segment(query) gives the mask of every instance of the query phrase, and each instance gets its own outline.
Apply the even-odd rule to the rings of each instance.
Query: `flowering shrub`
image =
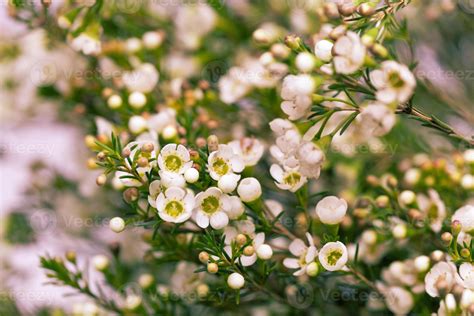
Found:
[[[53,43],[67,43],[87,69],[100,70],[93,78],[73,78],[66,89],[53,80],[39,82],[45,98],[59,100],[62,112],[80,114],[82,124],[90,131],[84,142],[95,155],[88,163],[92,169],[102,171],[95,181],[106,190],[120,192],[126,210],[109,221],[110,229],[118,234],[128,229],[141,234],[148,247],[141,261],[129,264],[122,261],[125,246],[84,259],[69,251],[64,258],[45,255],[40,262],[53,283],[70,287],[90,298],[91,302],[77,307],[76,314],[177,315],[197,312],[254,311],[263,306],[269,313],[328,312],[337,314],[364,313],[467,315],[474,313],[474,203],[474,139],[417,104],[424,100],[417,97],[416,58],[402,58],[398,45],[413,44],[402,11],[410,9],[411,1],[307,1],[293,13],[303,14],[309,27],[293,27],[300,35],[288,32],[285,1],[252,4],[246,1],[201,1],[167,6],[160,2],[110,2],[99,0],[65,4],[61,9],[48,11],[50,1],[43,1],[41,8],[19,4],[12,14],[32,27],[40,26],[52,32],[48,37]],[[390,144],[401,144],[424,134],[418,131],[407,131],[404,125],[409,118],[419,121],[430,133],[439,132],[453,144],[444,155],[387,152]],[[337,150],[346,145],[352,149],[367,143],[369,154]],[[93,281],[87,278],[87,261],[98,273]],[[381,154],[373,150],[378,144],[386,150]],[[292,16],[292,23],[298,26],[298,16]],[[272,21],[264,22],[267,9]]]

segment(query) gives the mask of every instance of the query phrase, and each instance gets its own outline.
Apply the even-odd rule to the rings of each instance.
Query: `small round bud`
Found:
[[[338,5],[338,9],[339,13],[343,16],[349,16],[353,14],[356,10],[356,6],[351,3],[346,3]]]
[[[95,137],[91,135],[87,135],[84,139],[84,141],[87,147],[90,148],[95,148],[96,146],[96,139]]]
[[[142,299],[138,296],[133,294],[128,296],[127,296],[125,300],[125,308],[128,310],[132,311],[136,310],[140,307],[142,303]]]
[[[145,48],[150,50],[155,49],[161,45],[164,39],[164,34],[161,32],[153,31],[149,31],[144,34],[142,38],[143,43]]]
[[[119,108],[122,104],[123,103],[122,98],[118,95],[114,94],[116,95],[112,95],[108,98],[107,103],[110,109],[115,109]]]
[[[287,35],[284,40],[287,47],[288,47],[293,50],[298,50],[301,46],[302,42],[301,38],[295,35]]]
[[[374,245],[377,241],[377,233],[373,230],[367,230],[363,232],[362,237],[363,242],[367,244],[368,245]]]
[[[70,250],[66,252],[65,256],[68,261],[72,263],[75,263],[76,261],[76,253],[77,252],[73,251]]]
[[[131,203],[137,200],[139,195],[138,189],[133,187],[127,189],[123,192],[123,196],[124,200],[128,203]]]
[[[231,274],[230,274],[227,280],[227,283],[229,287],[235,290],[237,290],[243,287],[245,283],[245,279],[244,278],[241,274],[235,272]]]
[[[414,262],[416,270],[419,272],[424,272],[428,270],[430,264],[430,260],[428,256],[426,256],[422,255],[415,258]]]
[[[407,171],[405,174],[404,179],[406,183],[412,186],[418,183],[421,177],[421,173],[419,169],[412,168],[412,169],[407,170]]]
[[[460,251],[460,255],[464,258],[469,258],[471,253],[470,253],[469,249],[465,248],[464,248]]]
[[[442,260],[443,260],[444,256],[444,252],[440,250],[436,250],[432,252],[431,255],[430,255],[433,261],[438,262]]]
[[[259,28],[253,32],[252,36],[255,41],[260,44],[269,44],[271,40],[271,37],[266,30]]]
[[[262,244],[257,250],[257,257],[260,259],[264,260],[268,260],[272,257],[273,253],[273,252],[272,248],[268,245],[266,244]]]
[[[274,62],[274,58],[272,54],[269,52],[264,52],[259,58],[260,63],[265,66],[267,66]]]
[[[375,8],[371,5],[368,3],[362,3],[357,7],[357,11],[360,15],[365,16],[370,16],[374,14],[375,12]]]
[[[316,63],[316,61],[314,57],[311,53],[307,52],[303,52],[298,54],[295,61],[296,66],[300,72],[310,72],[315,67]]]
[[[110,229],[116,233],[118,233],[122,232],[125,228],[125,221],[120,217],[115,217],[110,220],[109,225]]]
[[[246,246],[243,251],[243,254],[247,256],[252,256],[255,252],[255,250],[253,246]]]
[[[198,181],[199,179],[199,172],[197,169],[193,168],[190,168],[186,170],[184,174],[184,179],[185,177],[186,182],[190,183],[194,183]]]
[[[233,192],[236,188],[238,183],[239,177],[237,177],[233,174],[228,174],[230,175],[225,175],[221,177],[218,181],[218,187],[225,193],[229,193]]]
[[[414,192],[409,190],[406,190],[401,192],[400,197],[401,202],[406,205],[409,205],[415,202],[416,200],[416,196]]]
[[[102,161],[104,161],[106,158],[107,157],[105,152],[99,152],[97,155],[97,160]]]
[[[130,94],[128,98],[128,102],[133,108],[138,109],[142,108],[146,104],[147,100],[146,96],[143,93],[139,92],[134,92]]]
[[[162,137],[166,140],[170,140],[174,139],[177,135],[178,133],[176,127],[173,125],[169,125],[165,127],[162,132]]]
[[[143,152],[150,153],[154,150],[154,144],[150,142],[149,143],[145,143],[142,147],[141,149]]]
[[[127,158],[130,157],[131,152],[130,148],[127,147],[123,149],[121,153],[121,154],[123,158]]]
[[[252,202],[256,200],[261,197],[262,191],[261,186],[259,182],[256,178],[250,177],[249,178],[245,178],[242,180],[240,182],[237,189],[237,192],[239,196],[243,202]]]
[[[307,275],[311,277],[312,277],[316,276],[319,272],[319,267],[317,263],[315,262],[311,262],[311,263],[307,265],[306,270]]]
[[[277,44],[273,44],[271,48],[271,52],[274,57],[280,59],[285,59],[289,56],[290,52],[291,52],[289,48],[283,44],[279,43],[275,43]]]
[[[201,252],[200,252],[198,257],[199,257],[200,262],[202,262],[204,264],[208,263],[209,259],[209,254],[207,252],[203,251]]]
[[[218,150],[219,141],[217,136],[215,135],[210,135],[207,139],[207,144],[209,151],[209,152],[213,152]]]
[[[382,45],[378,43],[374,43],[374,44],[371,49],[372,49],[372,52],[382,58],[386,58],[388,55],[388,50]]]
[[[142,168],[144,168],[148,166],[149,162],[147,158],[145,157],[139,157],[137,161],[137,165]]]
[[[474,189],[474,176],[470,174],[465,174],[467,175],[462,176],[461,181],[461,185],[463,189],[469,190]]]
[[[328,62],[332,60],[332,49],[334,44],[331,41],[327,40],[321,40],[316,43],[315,48],[315,55],[320,59],[325,62]]]
[[[452,234],[448,232],[444,232],[441,236],[442,241],[448,246],[450,245],[453,239],[453,238]]]
[[[147,122],[144,117],[136,115],[134,116],[132,116],[129,120],[128,126],[130,131],[135,134],[139,134],[140,133],[147,128]]]
[[[153,276],[153,275],[146,273],[141,275],[140,276],[138,280],[139,285],[144,289],[146,289],[150,288],[153,284],[155,280]]]
[[[247,242],[247,237],[243,234],[238,234],[236,237],[236,241],[238,245],[242,246],[243,245]]]
[[[98,186],[102,186],[106,184],[107,178],[105,174],[102,174],[100,175],[96,178],[96,183]]]
[[[93,170],[98,168],[97,162],[96,159],[92,158],[88,158],[87,163],[87,168]]]
[[[207,271],[212,274],[214,274],[218,272],[218,265],[215,263],[208,263],[207,267]]]
[[[386,208],[389,204],[389,197],[385,195],[381,195],[376,198],[375,202],[377,206],[377,207],[382,208]]]
[[[398,224],[393,228],[392,232],[393,236],[397,239],[402,239],[406,237],[407,235],[407,228],[405,224]]]
[[[110,262],[107,256],[103,255],[99,254],[101,255],[97,255],[92,258],[92,263],[95,269],[99,271],[105,271],[109,266]]]
[[[370,175],[366,177],[366,179],[367,183],[373,186],[377,186],[379,185],[379,181],[377,177],[373,175]]]
[[[203,283],[204,284],[199,284],[196,289],[196,291],[199,297],[202,298],[206,297],[209,293],[209,289],[210,290],[208,285]]]
[[[338,18],[339,16],[339,12],[338,8],[336,4],[331,2],[332,3],[325,3],[323,9],[324,9],[324,13],[328,18],[333,19]]]
[[[453,222],[452,220],[451,227],[452,233],[455,237],[456,236],[460,233],[462,229],[462,225],[460,221],[458,220],[454,220]]]

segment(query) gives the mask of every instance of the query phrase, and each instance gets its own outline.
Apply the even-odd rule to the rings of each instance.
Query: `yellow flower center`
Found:
[[[219,208],[219,200],[217,197],[213,196],[209,196],[202,200],[201,207],[204,212],[208,214],[212,214],[216,212]]]
[[[332,266],[336,265],[337,261],[341,258],[343,253],[342,252],[341,250],[333,250],[328,254],[327,259],[328,263]]]
[[[222,176],[227,174],[229,170],[229,166],[227,162],[222,158],[218,157],[213,161],[212,166],[213,170],[219,175]]]
[[[173,200],[174,201],[170,201],[166,204],[165,209],[164,209],[167,214],[173,217],[177,217],[184,212],[184,207],[183,203],[179,201]]]
[[[404,83],[404,82],[401,78],[398,72],[391,72],[388,77],[388,79],[392,87],[399,88],[403,87]]]
[[[296,173],[297,172],[292,172],[285,176],[283,180],[285,184],[292,186],[296,185],[300,180],[301,178],[300,174]]]
[[[183,164],[182,159],[177,155],[171,154],[166,157],[164,161],[166,168],[170,171],[175,172],[179,171]]]

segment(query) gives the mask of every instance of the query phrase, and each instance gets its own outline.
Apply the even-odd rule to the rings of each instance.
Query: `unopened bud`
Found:
[[[219,141],[217,136],[215,135],[210,135],[207,139],[207,144],[209,152],[213,152],[218,150]]]
[[[207,267],[207,271],[210,273],[214,274],[218,272],[218,265],[215,263],[208,263]]]
[[[248,256],[252,256],[255,252],[254,247],[252,246],[248,246],[244,248],[243,253],[244,255]]]
[[[460,255],[464,258],[469,258],[471,253],[470,253],[469,249],[465,248],[464,248],[460,251]]]
[[[374,14],[375,12],[375,8],[371,5],[368,3],[363,3],[357,7],[357,11],[360,15],[365,16],[370,16]]]
[[[150,142],[151,143],[146,143],[143,145],[141,150],[144,152],[149,153],[151,153],[154,149],[154,144]]]
[[[208,262],[209,260],[209,254],[207,252],[203,251],[199,253],[199,258],[200,262],[204,263],[204,264]]]
[[[104,174],[99,175],[96,179],[96,183],[98,186],[102,186],[106,183],[107,179],[106,175]]]
[[[448,246],[450,245],[453,239],[453,237],[451,233],[447,232],[446,232],[442,234],[441,238],[444,243]]]
[[[131,152],[131,150],[127,147],[128,148],[124,148],[122,151],[122,153],[121,153],[123,158],[128,158],[130,156]]]
[[[247,238],[246,236],[242,234],[238,234],[236,237],[236,241],[238,245],[242,246],[243,245],[247,242]]]
[[[456,236],[460,233],[462,229],[462,225],[460,221],[459,220],[455,220],[451,223],[451,227],[452,233],[455,237]]]
[[[295,35],[287,35],[285,38],[285,43],[287,46],[288,47],[293,50],[299,50],[302,44],[302,42],[301,38]]]
[[[137,160],[137,164],[138,166],[143,168],[148,166],[149,162],[147,158],[145,157],[141,157]]]
[[[138,198],[139,193],[137,188],[128,188],[123,192],[123,196],[124,200],[128,203],[131,203],[137,200]]]

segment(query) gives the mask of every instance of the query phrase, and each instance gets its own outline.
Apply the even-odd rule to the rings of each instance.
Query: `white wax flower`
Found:
[[[212,187],[196,195],[195,214],[196,223],[202,228],[207,228],[210,224],[213,229],[221,229],[228,225],[229,219],[227,213],[227,209],[230,208],[228,197],[219,188]]]
[[[125,85],[129,91],[134,92],[148,93],[152,91],[158,82],[159,78],[159,74],[156,68],[153,64],[145,63],[140,65],[134,70],[130,72],[126,72],[123,76],[123,80]]]
[[[120,217],[115,217],[110,220],[109,225],[112,231],[119,233],[123,231],[125,227],[125,221]]]
[[[456,282],[456,276],[457,274],[456,267],[453,263],[449,262],[440,262],[435,264],[426,275],[424,280],[425,282],[425,289],[428,294],[432,297],[438,297],[440,294],[438,290],[437,283],[441,280],[445,281],[447,286],[446,290],[449,292]]]
[[[334,271],[341,270],[346,264],[348,259],[348,255],[346,246],[342,242],[336,241],[338,242],[329,242],[324,245],[320,251],[318,257],[321,264],[326,270],[330,271]]]
[[[312,98],[311,96],[316,87],[313,79],[308,74],[302,74],[300,75],[289,75],[284,78],[281,91],[281,96],[283,100],[281,104],[282,111],[289,116],[289,120],[297,120],[303,118],[309,113],[312,103]]]
[[[156,201],[156,207],[158,211],[158,215],[165,221],[175,223],[181,223],[185,221],[191,217],[195,204],[195,198],[191,192],[179,187],[169,187],[166,191],[159,194]]]
[[[338,224],[342,221],[346,213],[347,209],[347,202],[343,199],[339,198],[335,196],[328,196],[319,201],[315,209],[318,216],[322,223],[329,225],[333,225]]]
[[[233,174],[242,172],[245,166],[242,157],[234,152],[230,146],[222,144],[219,144],[218,150],[211,153],[208,158],[208,164],[207,164],[210,176],[217,181],[223,176],[229,174]]]
[[[290,269],[298,269],[292,275],[299,276],[307,274],[308,265],[312,263],[315,259],[318,254],[318,252],[314,244],[313,237],[309,233],[305,233],[307,238],[309,246],[305,246],[307,245],[301,239],[297,239],[293,240],[289,246],[289,250],[292,255],[298,258],[285,258],[283,262],[284,266]]]
[[[233,149],[234,153],[241,156],[244,162],[245,166],[255,166],[263,155],[265,147],[263,145],[258,139],[246,137],[239,140],[235,140],[227,144]]]
[[[377,90],[376,96],[377,100],[386,104],[407,102],[413,94],[416,85],[416,81],[414,76],[408,68],[407,66],[398,63],[394,61],[384,61],[381,65],[380,69],[375,70],[370,73],[370,80]]]
[[[230,274],[227,280],[227,283],[229,287],[235,290],[237,290],[243,287],[245,283],[245,279],[244,278],[241,274],[235,272],[231,274]]]
[[[337,73],[346,74],[351,74],[355,72],[361,68],[364,63],[366,54],[366,48],[362,43],[360,37],[356,33],[349,31],[343,36],[339,37],[337,41],[336,41],[332,50],[336,56],[333,59],[334,68]]]
[[[302,175],[297,169],[285,168],[284,170],[279,164],[273,164],[270,169],[270,173],[275,180],[275,183],[277,187],[283,190],[288,190],[291,192],[295,192],[301,188],[307,181],[307,178]]]
[[[451,220],[453,221],[457,220],[461,223],[462,231],[463,231],[467,233],[474,233],[474,204],[468,204],[458,209],[453,215]]]

